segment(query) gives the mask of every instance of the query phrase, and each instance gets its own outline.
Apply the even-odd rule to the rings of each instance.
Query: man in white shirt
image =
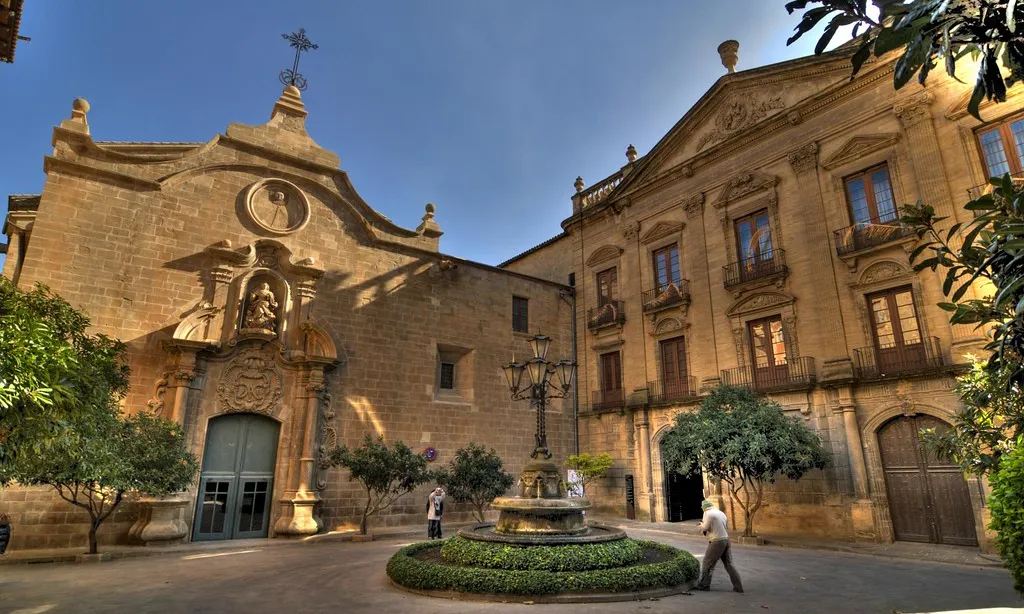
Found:
[[[701,505],[704,512],[702,520],[697,526],[708,539],[709,543],[702,561],[700,575],[695,590],[709,591],[714,569],[719,559],[721,559],[730,578],[735,592],[743,593],[741,579],[731,560],[731,551],[727,528],[727,517],[722,511],[718,510],[710,500],[704,500]]]
[[[443,512],[443,505],[445,494],[441,487],[437,487],[428,497],[427,507],[428,531],[428,539],[442,539],[441,519]]]

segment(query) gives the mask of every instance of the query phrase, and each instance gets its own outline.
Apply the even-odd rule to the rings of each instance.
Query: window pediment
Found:
[[[683,222],[665,222],[663,221],[656,224],[641,237],[642,244],[648,244],[669,236],[681,233],[685,225]]]
[[[791,295],[784,293],[771,292],[769,293],[759,293],[741,299],[735,302],[728,308],[726,312],[729,317],[736,317],[764,310],[794,303],[796,299]]]
[[[623,249],[610,245],[606,245],[593,252],[586,262],[587,266],[594,266],[612,261],[618,259],[623,252]]]
[[[831,170],[871,153],[894,145],[899,139],[899,134],[895,133],[874,135],[856,136],[850,139],[837,150],[821,162],[821,166],[827,170]]]
[[[723,208],[733,202],[752,194],[764,191],[773,191],[779,181],[778,177],[754,171],[740,174],[729,181],[726,185],[715,204],[715,208]]]

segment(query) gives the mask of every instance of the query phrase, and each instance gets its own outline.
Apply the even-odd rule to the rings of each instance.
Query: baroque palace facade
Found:
[[[968,220],[962,205],[993,175],[1021,172],[1024,161],[1024,97],[1017,87],[1006,104],[983,106],[984,124],[965,111],[971,87],[933,72],[926,88],[912,83],[896,93],[891,83],[895,56],[868,63],[852,81],[849,49],[734,73],[738,44],[730,40],[718,49],[728,71],[643,158],[630,145],[625,167],[589,187],[580,178],[560,236],[501,265],[507,269],[561,280],[572,272],[577,293],[581,447],[592,452],[610,451],[617,461],[613,477],[587,494],[606,512],[653,521],[675,521],[699,517],[702,495],[714,496],[735,522],[743,514],[721,486],[699,478],[687,479],[664,470],[660,446],[677,413],[695,410],[707,388],[723,384],[747,385],[775,400],[820,435],[832,457],[831,466],[795,482],[782,479],[769,490],[756,522],[760,533],[871,540],[905,540],[990,547],[984,483],[921,451],[917,435],[920,428],[945,428],[959,406],[953,380],[985,340],[971,327],[951,327],[941,302],[941,273],[913,272],[908,258],[917,241],[897,225],[898,205],[922,199],[951,222]]]
[[[327,469],[324,453],[336,444],[358,445],[366,434],[380,434],[447,462],[458,448],[472,441],[495,447],[511,472],[518,472],[534,450],[533,420],[527,403],[512,402],[500,366],[515,354],[529,355],[528,333],[544,332],[553,338],[551,355],[571,355],[572,291],[565,285],[444,255],[438,251],[441,231],[430,203],[416,230],[403,229],[369,207],[356,192],[335,155],[316,144],[305,130],[306,111],[298,89],[288,86],[265,125],[234,124],[207,143],[115,143],[91,139],[86,101],[76,100],[70,117],[53,130],[53,153],[45,158],[46,183],[40,195],[12,196],[3,231],[10,240],[3,274],[25,289],[41,282],[90,315],[95,330],[126,341],[133,375],[125,412],[147,407],[182,423],[203,470],[196,486],[177,497],[126,505],[99,530],[102,542],[158,542],[308,534],[358,524],[365,493],[344,471]],[[60,548],[84,544],[88,519],[45,488],[0,489],[0,513],[8,513],[14,526],[12,548]],[[571,402],[549,405],[548,436],[559,463],[572,448],[575,434]],[[373,522],[390,525],[422,522],[425,496],[432,485],[424,485]]]

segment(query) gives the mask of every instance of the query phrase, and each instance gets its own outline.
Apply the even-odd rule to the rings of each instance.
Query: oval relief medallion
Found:
[[[303,192],[295,185],[285,180],[284,179],[265,179],[254,184],[250,187],[246,196],[246,211],[253,222],[262,229],[270,233],[278,235],[290,234],[302,229],[309,221],[310,213],[307,199]]]

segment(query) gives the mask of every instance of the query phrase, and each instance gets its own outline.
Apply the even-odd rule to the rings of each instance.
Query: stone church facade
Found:
[[[588,494],[604,512],[653,521],[679,521],[699,517],[701,496],[713,495],[735,522],[743,513],[722,486],[700,477],[688,479],[664,471],[660,445],[678,412],[695,411],[707,389],[723,383],[749,386],[771,397],[820,435],[832,457],[831,465],[796,482],[783,479],[769,489],[755,525],[760,533],[887,541],[906,540],[990,547],[985,483],[920,450],[919,429],[946,427],[960,405],[952,387],[968,359],[985,341],[972,327],[952,327],[941,309],[941,273],[914,272],[908,260],[917,240],[897,226],[898,205],[922,199],[952,223],[970,219],[962,204],[985,189],[987,176],[1022,172],[1024,88],[1014,88],[1005,104],[982,106],[983,124],[966,113],[971,87],[934,72],[925,88],[912,83],[896,93],[892,85],[893,57],[872,61],[851,81],[850,49],[734,73],[737,45],[729,41],[719,51],[728,70],[644,157],[629,146],[626,166],[590,186],[579,178],[563,235],[502,265],[509,270],[538,272],[571,260],[577,296],[581,447],[589,452],[609,452],[617,459],[613,476]]]
[[[41,282],[90,315],[95,330],[126,341],[133,378],[125,412],[148,408],[181,423],[203,468],[196,486],[177,496],[128,504],[101,529],[101,541],[123,543],[309,535],[318,531],[355,527],[364,502],[361,488],[325,463],[326,452],[336,444],[358,445],[366,434],[381,434],[388,442],[403,441],[416,451],[435,450],[435,465],[451,460],[456,449],[472,441],[495,447],[513,473],[522,468],[534,446],[532,417],[527,403],[511,402],[500,364],[529,354],[528,336],[540,332],[553,337],[552,355],[571,356],[572,291],[566,285],[440,254],[440,228],[430,203],[415,231],[400,227],[368,206],[353,188],[336,155],[318,146],[305,131],[306,112],[298,89],[287,86],[265,125],[234,124],[207,143],[119,143],[94,141],[90,133],[88,102],[76,100],[70,117],[53,130],[54,152],[45,158],[46,183],[40,195],[12,196],[4,230],[10,241],[3,274],[25,289]],[[0,491],[0,508],[14,523],[12,548],[59,548],[85,544],[86,519],[47,489],[12,488]],[[558,461],[570,452],[575,438],[572,403],[555,402],[548,416],[549,441]],[[370,525],[421,523],[427,484]],[[469,513],[455,506],[453,520]]]

